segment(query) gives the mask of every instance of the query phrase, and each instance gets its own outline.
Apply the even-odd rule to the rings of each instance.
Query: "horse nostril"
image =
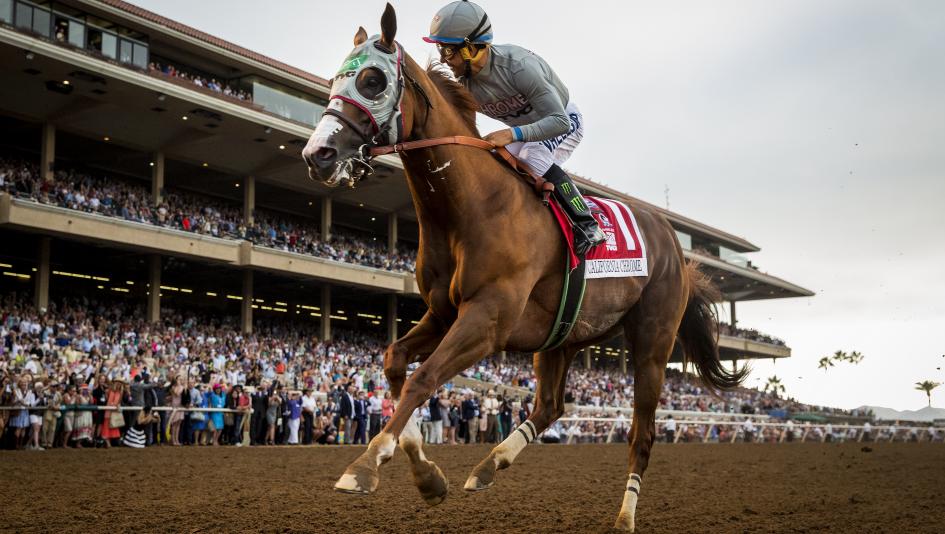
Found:
[[[324,168],[331,165],[337,159],[337,150],[329,147],[320,147],[315,151],[313,159],[316,166]]]

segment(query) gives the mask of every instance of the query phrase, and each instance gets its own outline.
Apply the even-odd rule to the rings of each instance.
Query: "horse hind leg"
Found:
[[[487,457],[474,468],[465,484],[464,489],[468,491],[481,491],[493,486],[497,470],[509,468],[519,453],[553,422],[564,414],[564,391],[569,367],[577,351],[570,348],[564,349],[560,348],[552,351],[533,354],[534,366],[538,384],[536,395],[535,411],[501,443],[494,448]]]
[[[675,329],[666,328],[668,324],[673,324],[673,318],[665,318],[660,322],[653,322],[656,317],[650,316],[642,324],[631,327],[628,332],[634,360],[634,404],[632,424],[629,439],[629,475],[620,511],[615,524],[615,529],[633,532],[635,528],[635,514],[643,476],[647,466],[656,433],[655,422],[655,412],[658,406],[664,378],[665,368],[671,355],[676,336]]]

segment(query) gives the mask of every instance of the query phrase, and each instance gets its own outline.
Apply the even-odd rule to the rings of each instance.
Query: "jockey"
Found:
[[[463,0],[452,2],[438,11],[431,24],[430,33],[424,40],[436,44],[441,59],[472,94],[484,114],[512,127],[489,134],[483,138],[498,146],[502,146],[555,186],[554,193],[575,228],[575,251],[581,256],[592,247],[605,241],[605,237],[573,181],[559,165],[568,159],[583,137],[583,117],[576,105],[570,100],[568,90],[547,63],[539,56],[521,47],[513,45],[493,45],[491,24],[485,11],[475,3]]]

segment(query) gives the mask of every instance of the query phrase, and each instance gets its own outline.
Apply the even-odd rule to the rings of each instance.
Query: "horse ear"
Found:
[[[362,27],[360,25],[354,37],[354,46],[358,46],[365,42],[368,36],[366,30]]]
[[[381,43],[386,47],[393,50],[397,26],[396,16],[395,11],[391,4],[388,2],[381,19]]]

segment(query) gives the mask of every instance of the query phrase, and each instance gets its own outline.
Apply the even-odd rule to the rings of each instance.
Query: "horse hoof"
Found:
[[[614,528],[616,530],[628,532],[634,532],[635,528],[635,524],[634,517],[628,514],[621,513],[619,514],[615,523]]]
[[[434,463],[430,461],[426,461],[412,469],[415,483],[424,501],[430,506],[435,506],[443,502],[447,497],[449,484],[447,479],[440,468]]]
[[[468,478],[464,486],[464,490],[470,492],[476,492],[485,490],[490,488],[494,485],[494,481],[487,484],[482,483],[477,476],[473,475]]]
[[[342,493],[368,495],[374,492],[377,488],[379,484],[379,478],[376,470],[357,463],[352,464],[334,485],[334,490]]]
[[[473,470],[466,482],[464,490],[473,492],[485,490],[491,488],[494,484],[497,467],[496,462],[491,454],[477,465]]]

